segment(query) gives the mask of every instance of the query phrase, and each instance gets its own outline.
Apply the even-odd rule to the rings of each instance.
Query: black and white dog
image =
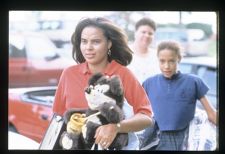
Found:
[[[60,141],[60,145],[65,149],[90,149],[93,147],[95,140],[94,136],[96,130],[99,126],[111,123],[118,123],[124,119],[124,113],[122,109],[123,104],[124,100],[124,94],[122,84],[118,76],[107,77],[100,73],[97,73],[91,77],[89,81],[88,86],[85,90],[85,96],[87,100],[89,108],[85,111],[86,117],[87,117],[96,113],[99,112],[99,114],[87,119],[87,120],[82,128],[82,133],[78,134],[69,133],[65,131],[62,135]],[[108,149],[111,150],[119,150],[126,146],[128,142],[128,133],[118,133],[116,137]],[[67,124],[71,116],[75,112],[72,108],[71,110],[67,111],[64,117]]]

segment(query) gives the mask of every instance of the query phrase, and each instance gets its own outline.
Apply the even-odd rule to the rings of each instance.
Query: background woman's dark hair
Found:
[[[103,32],[106,38],[112,42],[112,47],[110,48],[111,52],[111,56],[107,56],[109,61],[114,60],[121,64],[122,65],[126,66],[127,65],[131,62],[132,58],[132,51],[129,47],[127,42],[128,40],[127,36],[124,31],[115,25],[110,21],[104,18],[86,18],[82,20],[77,24],[75,31],[72,36],[71,40],[73,45],[73,49],[72,54],[74,60],[78,63],[86,62],[81,52],[80,48],[81,38],[81,34],[84,28],[87,27],[91,27],[89,26],[96,27],[102,29]]]
[[[155,32],[156,30],[156,24],[152,19],[145,17],[141,19],[135,24],[135,30],[137,30],[140,26],[147,25],[151,27]]]

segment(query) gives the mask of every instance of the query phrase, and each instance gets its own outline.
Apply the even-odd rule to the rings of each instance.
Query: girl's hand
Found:
[[[218,125],[217,116],[217,112],[213,111],[215,112],[212,112],[208,113],[208,120],[213,123],[213,124]]]
[[[95,135],[95,139],[96,137],[95,142],[96,144],[100,144],[103,149],[107,149],[110,146],[117,134],[117,128],[116,124],[106,124],[108,125],[103,125],[97,128]]]
[[[206,111],[208,118],[209,121],[216,125],[218,125],[217,118],[217,113],[214,109],[210,104],[207,98],[205,97],[207,96],[203,96],[200,100],[200,102],[201,102],[203,106]]]

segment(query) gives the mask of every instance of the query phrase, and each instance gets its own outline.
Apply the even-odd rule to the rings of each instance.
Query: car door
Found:
[[[26,86],[28,85],[28,81],[29,71],[30,73],[29,65],[30,65],[26,58],[26,51],[24,46],[21,48],[13,44],[9,44],[9,80],[9,87],[19,87]]]
[[[47,130],[48,126],[53,114],[52,112],[52,108],[55,92],[55,90],[54,90],[48,89],[50,90],[41,90],[30,92],[25,95],[24,94],[23,100],[32,104],[32,107],[33,117],[31,121],[29,121],[32,128],[33,132],[32,136],[40,142],[42,139],[44,135],[46,130]]]
[[[18,95],[16,98],[14,93],[9,93],[9,121],[11,121],[13,125],[19,133],[35,140],[39,142],[41,141],[48,127],[48,126],[53,114],[52,111],[52,102],[53,104],[55,90],[54,90],[49,89],[49,90],[32,90],[27,92],[23,94]]]

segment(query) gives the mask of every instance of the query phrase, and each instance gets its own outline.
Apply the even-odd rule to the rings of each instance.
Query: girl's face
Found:
[[[83,56],[88,63],[94,65],[103,63],[107,63],[108,58],[107,57],[108,48],[109,50],[111,47],[111,41],[107,40],[103,33],[103,32],[100,28],[94,27],[85,27],[82,32],[81,35],[81,39],[80,48]]]
[[[160,51],[159,52],[158,57],[159,61],[160,69],[163,75],[167,78],[171,78],[177,71],[177,67],[180,60],[178,56],[175,51],[173,51],[168,49],[164,49]]]
[[[140,44],[143,46],[148,47],[151,43],[154,37],[154,33],[155,33],[153,29],[151,29],[153,28],[147,25],[143,25],[139,27],[135,33],[135,38],[139,43]]]

